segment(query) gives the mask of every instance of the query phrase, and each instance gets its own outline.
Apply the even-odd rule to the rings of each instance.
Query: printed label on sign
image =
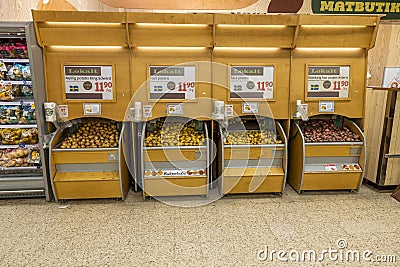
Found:
[[[350,75],[350,66],[308,66],[307,89],[307,97],[312,98],[338,98],[345,99],[349,97]]]
[[[68,105],[60,105],[58,106],[61,118],[68,118]]]
[[[84,115],[101,115],[101,104],[99,103],[84,103]]]
[[[319,112],[334,112],[334,101],[319,101]]]
[[[172,115],[182,115],[183,113],[183,108],[182,104],[168,104],[167,107],[167,114]]]
[[[256,102],[250,102],[252,103],[248,102],[244,102],[243,104],[242,102],[242,113],[247,113],[258,114],[258,103]]]
[[[274,95],[274,66],[230,66],[230,99],[273,99]]]
[[[151,100],[158,100],[162,99],[171,100],[171,99],[178,100],[182,100],[195,99],[196,95],[196,70],[195,66],[150,66],[149,70],[150,74],[150,83],[149,81],[150,90],[149,91]]]
[[[396,67],[385,67],[384,70],[384,75],[382,87],[394,88],[400,88],[400,68]]]
[[[233,105],[225,105],[225,116],[228,117],[233,117],[234,113]]]
[[[152,106],[148,105],[144,105],[146,106],[143,106],[143,115],[145,118],[149,118],[152,117]]]
[[[66,100],[113,100],[113,89],[112,66],[69,66],[65,65],[64,68],[64,80],[66,96]]]
[[[325,164],[324,166],[326,171],[335,171],[337,170],[337,166],[334,164]]]

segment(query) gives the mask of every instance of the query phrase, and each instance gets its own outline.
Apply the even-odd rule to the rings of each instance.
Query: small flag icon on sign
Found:
[[[79,92],[79,87],[74,85],[75,86],[69,86],[70,88],[70,90],[68,91],[73,92]]]
[[[242,91],[242,85],[234,85],[234,89],[233,87],[234,91]]]
[[[312,84],[311,86],[311,90],[319,90],[319,85],[317,84]]]
[[[160,85],[156,85],[158,86],[154,86],[154,91],[157,92],[162,92],[162,86]]]

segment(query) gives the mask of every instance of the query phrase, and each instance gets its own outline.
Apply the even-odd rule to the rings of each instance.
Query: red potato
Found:
[[[361,141],[359,135],[351,132],[349,128],[345,126],[341,128],[335,126],[334,120],[326,120],[319,119],[313,120],[303,122],[303,121],[299,124],[301,128],[304,135],[305,141],[306,143],[325,142],[354,142]]]

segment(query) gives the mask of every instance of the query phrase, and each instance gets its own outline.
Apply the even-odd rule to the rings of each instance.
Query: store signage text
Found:
[[[350,66],[308,66],[307,87],[307,98],[337,98],[346,99],[349,97],[350,77]],[[324,104],[323,107],[325,107],[324,112],[328,112],[328,105]]]
[[[349,1],[345,0],[337,1],[330,1],[312,0],[312,9],[314,13],[331,14],[385,14],[387,15],[381,19],[400,19],[400,0],[372,1]]]
[[[194,99],[196,96],[196,70],[195,66],[149,66],[150,79],[149,84],[150,88],[149,93],[149,99],[154,100],[158,100],[163,99],[168,100],[172,99],[177,100]]]
[[[230,98],[235,99],[273,99],[274,95],[274,66],[230,66]]]
[[[64,66],[64,83],[66,96],[66,100],[114,100],[114,94],[113,73],[112,66]]]

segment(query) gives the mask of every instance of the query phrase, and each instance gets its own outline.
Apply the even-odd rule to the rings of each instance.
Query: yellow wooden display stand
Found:
[[[290,58],[297,21],[297,15],[278,16],[270,15],[237,15],[215,14],[215,29],[213,62],[223,64],[230,67],[216,67],[213,74],[213,99],[224,101],[225,105],[232,105],[234,116],[225,117],[229,119],[238,116],[255,115],[268,117],[280,121],[276,126],[276,131],[284,143],[280,145],[262,146],[250,145],[245,148],[234,146],[224,145],[222,139],[218,151],[219,155],[218,174],[220,179],[219,184],[222,194],[255,193],[282,193],[286,182],[287,147],[285,130],[280,127],[281,122],[288,132],[289,126],[289,109],[287,104],[289,100],[290,66]],[[264,66],[273,67],[273,96],[267,99],[257,98],[238,97],[233,98],[231,89],[229,68],[236,66],[260,67]],[[248,163],[244,167],[240,160],[265,160],[274,159],[281,162],[276,166],[261,166],[255,167]],[[252,114],[244,113],[243,106],[248,102],[257,103],[258,111]],[[259,185],[255,189],[253,184]]]
[[[358,190],[361,184],[365,167],[365,139],[362,131],[364,114],[367,58],[368,49],[374,46],[379,20],[378,16],[342,16],[338,17],[324,16],[306,16],[300,15],[298,27],[296,33],[295,48],[292,52],[290,98],[291,114],[296,114],[296,101],[300,99],[303,104],[308,104],[308,117],[320,115],[340,115],[345,117],[344,126],[346,126],[361,137],[361,142],[325,143],[306,143],[300,128],[296,123],[292,123],[290,132],[289,169],[288,182],[299,192],[307,190]],[[343,98],[327,96],[317,97],[310,97],[307,86],[307,71],[309,66],[346,66],[350,67],[348,96]],[[361,166],[361,170],[341,170],[339,160],[350,161]],[[334,104],[334,110],[325,111],[320,106],[325,100]],[[324,164],[338,163],[337,170],[330,170],[324,169]]]
[[[46,89],[46,101],[68,106],[68,117],[63,120],[73,120],[86,117],[83,107],[85,103],[99,103],[101,107],[101,114],[94,115],[99,118],[105,118],[117,121],[123,121],[126,107],[130,101],[129,50],[127,43],[124,24],[125,16],[121,13],[105,13],[95,12],[88,14],[79,12],[32,11],[39,43],[43,49],[45,67]],[[129,172],[125,160],[122,144],[122,134],[119,141],[119,147],[112,149],[63,149],[55,148],[63,134],[62,130],[58,130],[53,138],[50,150],[50,167],[51,179],[55,200],[94,198],[113,198],[124,199],[129,189]],[[64,65],[80,65],[91,66],[110,65],[113,69],[113,100],[78,100],[66,99],[66,89],[64,85]]]

